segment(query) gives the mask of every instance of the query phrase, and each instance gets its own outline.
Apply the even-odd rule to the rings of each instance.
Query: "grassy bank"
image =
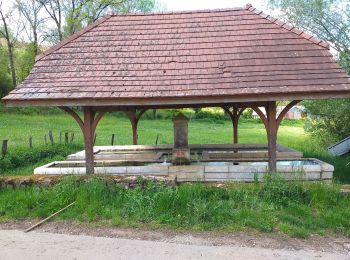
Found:
[[[49,188],[32,187],[28,188],[1,188],[0,197],[0,220],[6,220],[32,218],[42,218],[76,200],[76,205],[60,215],[59,219],[102,222],[108,225],[130,227],[168,228],[192,230],[215,230],[232,231],[252,229],[264,232],[281,232],[293,237],[307,238],[311,234],[337,234],[350,235],[350,198],[339,196],[339,191],[336,186],[323,184],[310,184],[306,186],[300,183],[290,183],[279,180],[267,180],[262,184],[239,184],[226,188],[206,187],[201,184],[191,185],[187,184],[174,188],[149,183],[145,188],[128,189],[94,178],[82,183],[77,182],[74,178],[66,178],[63,182]]]
[[[44,147],[44,136],[50,130],[52,130],[56,145],[59,141],[59,136],[60,132],[74,133],[74,139],[75,149],[68,149],[67,152],[73,152],[83,148],[83,140],[81,132],[75,121],[69,116],[59,111],[54,110],[47,114],[19,114],[14,112],[8,113],[0,113],[0,141],[8,138],[9,154],[13,154],[17,153],[17,156],[22,156],[20,151],[29,150],[28,145],[28,138],[32,135],[34,149],[37,149],[38,153],[42,149],[49,149],[50,145]],[[328,155],[324,147],[317,146],[305,133],[303,127],[303,122],[299,121],[292,121],[284,120],[279,130],[278,138],[278,142],[286,146],[303,151],[306,157],[315,157],[335,165],[335,175],[336,179],[344,183],[350,183],[350,166],[346,166],[350,160],[350,156],[337,158]],[[214,117],[209,119],[195,119],[190,121],[189,128],[189,143],[232,143],[232,126],[229,120],[219,120]],[[107,145],[111,143],[111,134],[116,134],[116,144],[121,145],[132,144],[132,135],[131,126],[129,120],[122,116],[114,114],[108,114],[101,121],[97,129],[97,134],[96,145]],[[170,119],[171,115],[165,114],[162,119],[152,120],[147,116],[140,121],[139,126],[139,144],[154,144],[158,134],[159,136],[159,143],[168,144],[173,143],[173,134],[172,123]],[[266,133],[262,123],[255,120],[249,120],[242,118],[239,124],[239,142],[244,143],[266,143]],[[56,157],[50,156],[46,157],[36,156],[42,160],[23,162],[15,167],[6,170],[0,166],[0,174],[32,174],[34,168],[48,162],[53,159],[58,160],[63,160],[67,153],[57,153]]]

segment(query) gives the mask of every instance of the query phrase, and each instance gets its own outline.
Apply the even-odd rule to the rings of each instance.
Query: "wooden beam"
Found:
[[[300,102],[302,101],[299,100],[293,100],[295,101],[291,101],[281,112],[277,118],[277,126],[278,128],[280,124],[283,119],[289,110],[294,107],[294,106]]]
[[[246,109],[246,106],[242,106],[241,108],[238,104],[232,107],[232,112],[228,106],[222,106],[222,109],[228,114],[230,118],[232,123],[233,133],[233,143],[236,144],[238,143],[238,124],[240,117],[245,109]]]
[[[223,104],[248,103],[258,103],[279,100],[321,99],[348,98],[350,97],[350,90],[345,90],[341,91],[326,91],[309,92],[289,93],[267,94],[251,94],[227,96],[201,97],[179,97],[149,98],[78,98],[52,99],[8,99],[4,98],[3,101],[7,107],[32,106],[47,106],[51,107],[56,106],[62,106],[71,107],[75,106],[114,107],[124,108],[133,107],[150,109],[155,108],[194,107],[219,107]]]
[[[133,110],[125,111],[124,111],[127,115],[128,116],[132,126],[133,141],[133,145],[137,145],[138,143],[138,123],[141,117],[147,110],[148,109],[143,109],[139,111],[136,110],[132,111]]]
[[[69,114],[75,119],[82,131],[84,130],[84,124],[82,120],[78,114],[70,108],[68,107],[58,107],[62,110]]]
[[[269,172],[272,173],[276,173],[277,167],[277,124],[276,113],[277,115],[276,102],[274,101],[270,102],[266,108],[267,120],[267,125],[268,147],[268,153],[269,159],[268,163],[269,167]]]
[[[92,127],[94,131],[94,133],[99,122],[106,113],[106,111],[101,111],[101,113],[100,111],[94,119]]]
[[[94,157],[93,148],[94,130],[93,126],[94,124],[94,120],[95,114],[91,109],[91,107],[84,107],[84,128],[83,133],[84,137],[85,149],[85,155],[86,173],[87,175],[94,174]]]
[[[258,114],[262,121],[265,126],[266,129],[268,129],[268,122],[267,118],[264,114],[260,109],[258,106],[251,106],[252,109]]]

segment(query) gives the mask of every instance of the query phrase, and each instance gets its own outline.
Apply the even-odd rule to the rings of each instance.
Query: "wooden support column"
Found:
[[[84,119],[83,117],[83,121],[78,114],[68,107],[59,107],[63,110],[72,116],[76,120],[82,131],[84,137],[85,151],[85,158],[86,174],[91,175],[89,174],[94,174],[94,157],[93,148],[94,136],[96,128],[99,122],[102,118],[106,112],[104,111],[99,112],[96,117],[96,112],[90,107],[83,107]]]
[[[94,143],[93,145],[94,139],[94,132],[95,132],[93,128],[94,116],[95,116],[93,111],[92,111],[90,107],[84,107],[84,127],[83,131],[85,148],[85,155],[86,169],[86,173],[87,175],[92,174],[94,174],[94,156],[93,149]]]
[[[137,145],[138,143],[138,123],[141,117],[147,110],[148,109],[142,109],[144,110],[136,111],[125,111],[125,112],[128,116],[131,123],[132,128],[133,140],[133,145]]]
[[[289,103],[280,113],[277,118],[277,110],[276,101],[268,102],[265,107],[266,111],[266,117],[264,114],[257,106],[252,106],[252,109],[258,114],[265,126],[267,132],[268,144],[269,165],[269,169],[270,173],[275,173],[277,169],[277,135],[280,124],[284,117],[291,108],[301,101],[299,100],[294,100]]]
[[[276,173],[277,167],[277,128],[278,130],[277,123],[277,117],[276,119],[277,112],[276,107],[276,103],[277,102],[273,101],[271,103],[270,101],[266,107],[267,123],[267,125],[268,149],[268,155],[269,159],[268,163],[269,167],[269,172],[272,173]]]
[[[232,112],[229,107],[222,107],[227,114],[228,114],[230,118],[232,123],[233,133],[233,143],[236,144],[238,143],[238,125],[239,119],[246,107],[239,108],[235,107],[232,107]]]

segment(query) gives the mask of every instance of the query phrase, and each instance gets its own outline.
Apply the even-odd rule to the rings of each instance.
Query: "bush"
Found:
[[[53,144],[55,145],[50,145],[38,147],[34,147],[30,149],[28,148],[19,148],[12,150],[2,159],[0,159],[0,174],[3,174],[10,170],[34,164],[43,160],[47,158],[52,158],[55,156],[60,155],[65,157],[72,153],[82,149],[82,145],[70,144],[65,145]]]
[[[329,145],[342,139],[350,135],[350,99],[340,99],[336,100],[328,100],[304,101],[303,104],[310,116],[306,122],[305,126],[305,130],[311,134],[313,138],[318,140],[324,145]]]

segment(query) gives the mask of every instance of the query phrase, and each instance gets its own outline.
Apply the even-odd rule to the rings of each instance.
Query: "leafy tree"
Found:
[[[0,1],[0,37],[4,38],[6,42],[8,55],[11,74],[12,81],[12,85],[15,87],[17,85],[16,78],[15,64],[14,57],[14,45],[16,41],[16,37],[11,30],[10,25],[12,16],[13,9],[10,10],[6,12],[3,7],[2,2],[1,0]]]
[[[21,48],[17,48],[16,51],[16,68],[17,82],[20,83],[28,76],[35,62],[35,58],[36,56],[34,46],[33,44],[26,44]]]
[[[81,28],[103,16],[110,12],[122,13],[135,12],[147,12],[153,10],[155,6],[155,0],[37,0],[42,5],[49,17],[55,23],[55,28],[49,36],[53,39],[53,42],[58,42],[80,30]]]
[[[31,42],[34,55],[37,55],[39,52],[39,40],[40,34],[39,36],[40,30],[41,28],[46,19],[42,18],[40,15],[43,6],[36,0],[15,0],[15,6],[18,11],[25,21],[25,25],[24,30],[25,30],[27,35]]]
[[[269,0],[270,6],[279,8],[283,13],[287,20],[298,27],[308,31],[320,38],[326,40],[331,43],[332,48],[337,52],[337,59],[340,66],[350,74],[350,2],[347,0]],[[350,135],[350,99],[339,99],[337,100],[328,100],[304,101],[303,104],[309,113],[314,116],[306,123],[306,130],[310,132],[313,136],[321,138],[322,141],[327,144]]]
[[[0,45],[0,98],[4,96],[9,92],[12,87],[12,84],[10,75],[8,69],[8,64],[9,64],[7,51],[4,47]]]

